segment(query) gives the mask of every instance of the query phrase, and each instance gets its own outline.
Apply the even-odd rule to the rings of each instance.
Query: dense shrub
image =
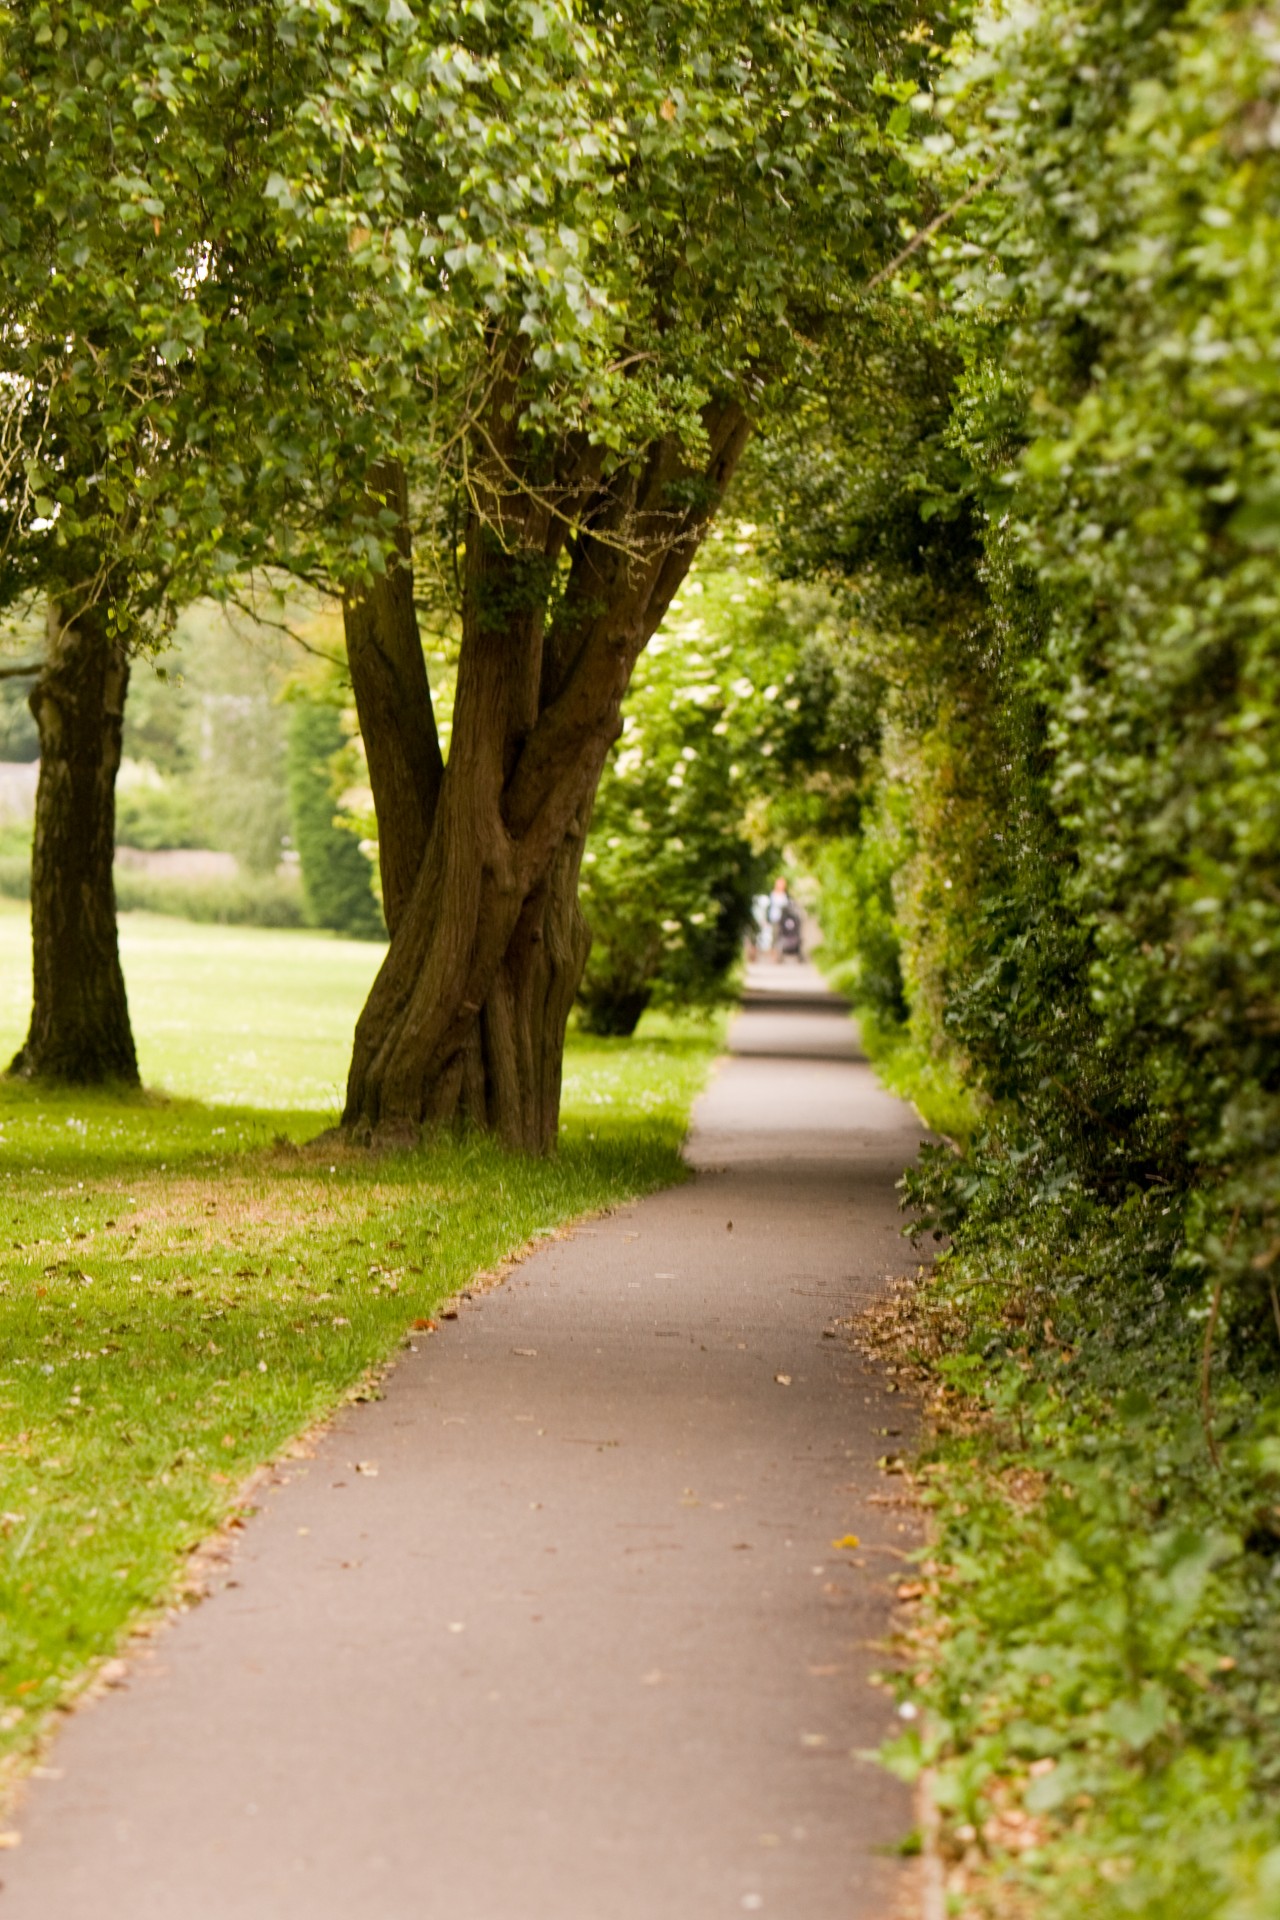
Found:
[[[30,854],[2,852],[0,856],[0,896],[26,901],[30,898]]]
[[[242,874],[230,879],[183,880],[157,877],[118,867],[114,875],[117,906],[121,912],[144,911],[187,919],[198,923],[244,925],[274,928],[299,928],[308,925],[301,889],[295,880],[275,875]]]
[[[308,924],[300,885],[286,876],[241,874],[231,878],[183,879],[157,876],[118,866],[113,877],[118,910],[123,911],[146,911],[208,924],[233,924],[297,929]],[[30,899],[30,851],[11,852],[0,846],[0,896],[24,901]]]
[[[351,828],[338,821],[339,797],[335,787],[334,763],[347,745],[340,709],[327,701],[299,696],[292,702],[289,716],[287,766],[292,836],[299,858],[307,914],[311,924],[361,938],[385,938],[385,925],[373,891],[372,868]]]
[[[29,762],[39,757],[39,734],[29,703],[30,681],[22,679],[0,681],[0,761]]]
[[[116,795],[116,845],[144,850],[203,848],[209,844],[205,830],[197,823],[195,803],[188,784],[174,782],[152,785],[118,785]]]

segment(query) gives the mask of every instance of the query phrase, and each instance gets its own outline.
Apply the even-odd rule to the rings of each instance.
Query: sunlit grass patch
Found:
[[[212,1102],[265,1108],[298,1106],[333,1116],[340,1110],[355,1021],[385,951],[378,944],[315,933],[198,924],[144,913],[120,915],[120,948],[143,1081],[150,1087]],[[0,1062],[10,1059],[24,1039],[30,1008],[30,935],[26,908],[4,900],[0,905]]]

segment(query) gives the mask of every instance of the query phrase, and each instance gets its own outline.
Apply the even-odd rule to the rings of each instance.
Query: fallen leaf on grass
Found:
[[[433,1332],[437,1330],[437,1324],[434,1319],[423,1317],[415,1319],[411,1324],[414,1331],[420,1331]]]

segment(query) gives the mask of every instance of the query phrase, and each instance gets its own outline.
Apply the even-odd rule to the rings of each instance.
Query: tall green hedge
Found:
[[[910,1185],[926,1222],[949,1237],[939,1276],[974,1345],[945,1365],[993,1410],[997,1463],[1034,1473],[1041,1495],[1025,1514],[980,1484],[945,1514],[937,1561],[947,1567],[936,1674],[925,1689],[954,1845],[978,1845],[1002,1795],[1018,1794],[1045,1832],[1022,1873],[1036,1912],[1269,1920],[1280,1908],[1280,1735],[1280,594],[1280,15],[1203,0],[1044,0],[1038,7],[983,6],[942,101],[911,103],[948,218],[851,330],[832,411],[771,465],[785,504],[776,541],[781,565],[841,573],[857,605],[845,668],[882,686],[881,742],[828,915],[876,1002],[893,948],[904,992],[899,1029],[966,1080],[980,1102],[963,1154],[934,1148]]]
[[[331,704],[299,696],[290,706],[287,761],[289,799],[293,841],[298,854],[307,913],[312,924],[361,938],[385,938],[382,915],[373,891],[371,866],[353,833],[337,823],[338,799],[335,789],[333,762],[345,744],[340,712]]]

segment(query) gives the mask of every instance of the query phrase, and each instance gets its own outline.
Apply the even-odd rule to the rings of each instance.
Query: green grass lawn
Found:
[[[632,1042],[572,1041],[566,1064],[563,1141],[555,1161],[530,1165],[479,1140],[441,1142],[417,1153],[378,1157],[305,1144],[336,1115],[354,1020],[381,953],[374,946],[311,935],[188,925],[142,914],[124,918],[122,947],[143,1073],[165,1096],[53,1093],[0,1079],[0,1751],[13,1764],[30,1752],[49,1709],[63,1703],[138,1618],[174,1595],[186,1555],[227,1517],[245,1477],[354,1389],[446,1295],[561,1223],[680,1177],[678,1151],[690,1106],[720,1039],[719,1027],[656,1020]],[[8,1057],[21,1041],[29,1002],[26,912],[0,908],[0,1046]]]
[[[197,924],[138,912],[120,916],[120,943],[142,1075],[148,1087],[204,1100],[259,1108],[302,1107],[334,1119],[340,1110],[355,1020],[382,958],[383,946],[321,934]],[[10,1060],[24,1038],[30,1010],[30,935],[26,906],[0,899],[0,1059]]]

